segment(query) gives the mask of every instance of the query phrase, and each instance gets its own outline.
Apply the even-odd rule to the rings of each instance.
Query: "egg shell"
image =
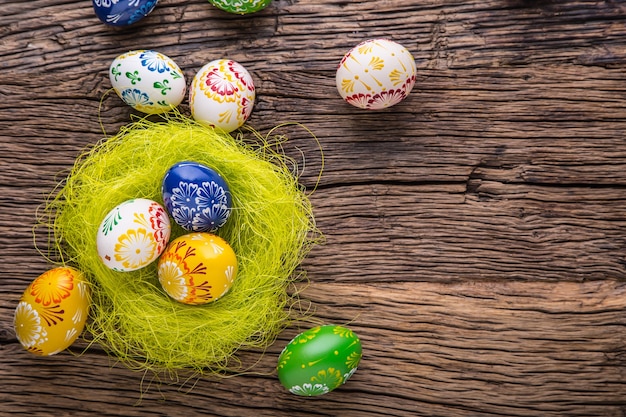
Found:
[[[112,209],[105,217],[98,228],[97,239],[97,250],[100,258],[107,267],[119,271],[133,271],[144,267],[156,260],[165,248],[169,240],[171,229],[169,218],[165,209],[158,203],[148,199],[138,198],[125,201]]]
[[[393,41],[384,39],[372,39],[360,43],[347,53],[340,62],[336,74],[336,86],[342,98],[351,105],[364,109],[376,110],[393,106],[406,98],[414,86],[416,79],[416,67],[414,58],[405,47]]]
[[[163,179],[162,188],[162,194],[165,207],[176,223],[188,231],[205,232],[215,232],[227,222],[232,210],[232,198],[229,186],[225,180],[218,172],[207,166],[194,162],[189,161],[178,163],[169,168]]]
[[[151,50],[134,50],[120,55],[114,59],[109,68],[109,76],[112,87],[120,98],[127,104],[139,111],[150,114],[156,114],[169,111],[178,106],[184,98],[186,90],[186,83],[183,73],[177,64],[164,54]]]
[[[230,13],[241,14],[247,14],[256,12],[261,10],[268,6],[271,2],[271,0],[209,0],[209,3],[220,9]]]
[[[170,297],[182,303],[194,305],[204,304],[218,300],[228,292],[236,278],[238,266],[236,256],[233,250],[227,242],[219,236],[208,233],[191,233],[179,237],[171,242],[159,260],[158,267],[158,278],[163,288]]]
[[[255,89],[251,75],[241,64],[229,59],[219,59],[210,62],[201,68],[195,76],[191,84],[189,101],[193,118],[201,124],[218,128],[226,132],[230,132],[242,126],[249,117],[253,108],[255,97]]]
[[[127,26],[135,23],[147,16],[154,9],[157,4],[157,0],[92,0],[93,9],[97,17],[104,23],[113,26]]]
[[[278,359],[277,373],[281,384],[292,393],[301,396],[318,396],[329,392],[344,384],[356,371],[362,356],[362,348],[360,340],[353,331],[343,326],[331,325],[325,325],[312,328],[299,334],[284,348]]]
[[[69,267],[57,267],[44,273],[34,280],[25,290],[15,310],[14,325],[17,338],[23,347],[34,354],[45,356],[55,354],[68,348],[83,331],[89,312],[89,288],[81,272]]]

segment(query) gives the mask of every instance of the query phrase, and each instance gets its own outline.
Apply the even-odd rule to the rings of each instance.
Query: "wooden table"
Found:
[[[623,1],[497,0],[392,0],[386,1],[278,0],[262,11],[245,17],[224,13],[202,0],[162,0],[150,16],[125,30],[102,25],[87,0],[0,0],[0,272],[2,291],[0,302],[0,415],[245,416],[623,416],[626,412],[626,5]],[[156,49],[177,61],[189,81],[204,63],[227,56],[245,65],[257,84],[257,99],[249,125],[264,133],[281,122],[300,122],[318,137],[326,156],[321,182],[311,199],[326,244],[316,246],[302,266],[311,281],[302,294],[319,322],[348,324],[363,340],[364,354],[359,370],[344,387],[318,398],[299,398],[283,390],[273,372],[279,351],[302,327],[289,326],[250,374],[231,378],[160,382],[118,364],[95,346],[78,358],[66,352],[45,359],[29,354],[17,343],[12,322],[19,296],[30,281],[51,266],[34,247],[32,230],[38,208],[82,150],[128,123],[133,111],[109,91],[108,67],[113,58],[129,49]],[[405,101],[389,109],[372,113],[343,103],[335,87],[335,69],[343,54],[360,41],[383,36],[405,45],[417,59],[417,85]],[[322,163],[317,145],[305,130],[288,128],[287,155],[307,158],[300,182],[312,189]]]

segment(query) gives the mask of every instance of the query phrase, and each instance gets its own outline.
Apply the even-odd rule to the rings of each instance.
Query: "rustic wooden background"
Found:
[[[162,0],[150,16],[128,29],[111,29],[98,21],[88,0],[0,0],[0,415],[163,416],[624,416],[626,411],[626,5],[622,0],[380,0],[376,1],[276,0],[262,12],[243,17],[224,13],[202,0]],[[279,351],[301,328],[289,326],[251,374],[222,380],[156,381],[118,365],[95,346],[78,358],[68,353],[41,359],[20,348],[11,325],[19,296],[29,282],[50,266],[34,247],[32,233],[36,210],[82,149],[103,138],[100,122],[109,135],[128,122],[131,111],[110,90],[107,68],[114,57],[130,49],[155,49],[175,59],[190,80],[198,69],[213,58],[233,58],[248,68],[256,82],[258,98],[249,125],[264,133],[280,122],[299,121],[315,133],[324,148],[325,164],[320,186],[312,196],[317,222],[326,239],[302,265],[311,280],[303,294],[321,323],[349,323],[365,344],[362,365],[348,384],[325,396],[307,399],[288,394],[273,373]],[[335,69],[343,54],[359,41],[384,36],[405,45],[416,58],[419,81],[407,100],[383,112],[363,112],[342,102],[335,88]],[[285,153],[306,158],[301,182],[311,189],[321,166],[317,145],[303,129],[289,128]]]

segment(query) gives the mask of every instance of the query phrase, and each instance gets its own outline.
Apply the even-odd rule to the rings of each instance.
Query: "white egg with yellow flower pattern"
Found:
[[[346,102],[354,106],[364,109],[377,110],[393,106],[406,98],[414,86],[416,79],[416,67],[414,58],[405,47],[393,41],[384,39],[373,39],[361,43],[356,46],[345,55],[339,64],[336,74],[336,85],[339,92]]]
[[[30,352],[44,356],[53,355],[69,347],[83,331],[89,312],[89,288],[81,272],[73,268],[67,267],[59,267],[50,270],[36,278],[25,290],[15,310],[14,325],[17,338],[22,346]]]
[[[147,266],[159,257],[168,243],[171,231],[170,221],[165,208],[153,200],[140,198],[125,201],[112,209],[104,218],[98,229],[97,236],[97,250],[100,258],[107,267],[119,271],[133,271]]]

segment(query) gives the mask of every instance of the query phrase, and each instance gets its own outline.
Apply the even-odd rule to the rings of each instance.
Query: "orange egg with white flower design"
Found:
[[[169,218],[164,207],[152,200],[140,198],[125,201],[114,208],[106,215],[99,227],[97,235],[97,250],[100,258],[107,267],[119,271],[133,271],[144,267],[156,260],[165,248],[169,240],[171,229]]]
[[[14,319],[14,326],[17,338],[24,348],[33,353],[44,356],[53,355],[69,347],[83,331],[89,311],[89,289],[82,273],[74,268],[66,267],[59,267],[50,270],[36,278],[25,290],[16,308]]]
[[[172,241],[159,259],[158,268],[158,277],[162,286],[169,296],[182,303],[194,305],[204,304],[215,301],[225,295],[231,287],[237,274],[237,261],[235,253],[229,244],[219,236],[209,233],[191,233],[182,236]]]

